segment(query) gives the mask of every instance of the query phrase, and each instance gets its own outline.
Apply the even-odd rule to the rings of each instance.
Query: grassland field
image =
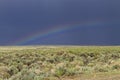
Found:
[[[0,46],[0,80],[120,80],[120,46]]]

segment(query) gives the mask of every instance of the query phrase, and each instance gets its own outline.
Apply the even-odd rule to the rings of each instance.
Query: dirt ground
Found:
[[[107,76],[103,75],[99,75],[99,76],[92,75],[88,77],[89,76],[82,76],[70,77],[66,77],[62,79],[57,79],[60,80],[120,80],[120,74],[116,74],[114,75],[105,75]]]

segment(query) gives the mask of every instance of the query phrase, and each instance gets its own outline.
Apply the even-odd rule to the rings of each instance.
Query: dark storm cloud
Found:
[[[67,24],[79,22],[84,21],[98,20],[99,19],[107,21],[113,20],[114,21],[119,21],[120,19],[120,9],[119,11],[120,5],[120,1],[116,0],[112,1],[114,0],[1,0],[0,3],[0,43],[3,44],[7,44],[26,35],[36,31],[37,30],[44,31],[44,30],[56,25]],[[108,32],[108,34],[111,34],[111,38],[113,41],[112,37],[116,39],[119,40],[116,36],[115,38],[116,27],[114,30],[113,26],[119,26],[119,24],[117,25],[110,26],[113,30]],[[67,37],[67,38],[71,39],[71,41],[75,42],[70,38],[74,38],[73,33],[72,31],[68,33],[67,32],[65,33]],[[82,36],[86,36],[86,38],[82,41],[85,41],[84,43],[88,43],[84,40],[90,39],[90,38],[88,34],[87,36],[87,33],[83,33]],[[74,39],[79,41],[76,41],[76,44],[81,43],[79,42],[81,38],[81,37],[76,37],[76,39]],[[80,29],[76,35],[79,36],[79,35],[81,32],[81,30]],[[104,41],[103,37],[104,38],[107,37],[106,40],[110,39],[107,36],[101,37]],[[67,39],[63,39],[66,41],[60,41],[64,43],[67,42]],[[96,37],[92,37],[96,40],[92,40],[94,41],[98,41],[94,38]],[[90,32],[92,32],[95,30],[93,27],[92,30],[94,30]],[[107,27],[109,26],[105,26],[103,27]],[[100,32],[102,31],[98,30],[96,31],[100,31]],[[91,34],[90,36],[92,36],[92,33]],[[116,29],[119,30],[119,28]],[[120,32],[118,31],[117,31],[118,33]],[[98,35],[100,34],[99,32]],[[53,39],[55,40],[54,37]],[[89,31],[87,32],[89,33]],[[97,36],[96,34],[95,36]],[[48,43],[50,43],[49,41]]]
[[[5,1],[3,2],[5,3],[1,3],[1,21],[3,21],[3,25],[4,24],[8,23],[6,24],[17,25],[38,25],[42,24],[44,25],[46,23],[51,24],[63,22],[69,21],[73,21],[76,20],[76,21],[80,20],[89,19],[101,18],[106,19],[111,19],[116,18],[118,17],[120,12],[119,7],[118,1],[114,2],[110,0],[109,1],[97,0],[63,0],[29,0],[17,0],[7,1],[9,0]]]

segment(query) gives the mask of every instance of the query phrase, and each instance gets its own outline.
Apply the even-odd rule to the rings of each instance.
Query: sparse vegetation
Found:
[[[41,46],[43,47],[37,46],[27,46],[25,47],[0,47],[0,80],[68,80],[68,78],[71,78],[73,80],[85,80],[84,76],[87,75],[91,75],[91,78],[93,78],[92,75],[96,75],[98,76],[101,74],[116,74],[114,73],[120,74],[120,47],[109,47],[111,46],[106,47],[104,46],[100,47],[86,46],[82,47],[76,46],[55,46],[57,47],[51,46]],[[114,80],[118,80],[120,79],[116,79]],[[97,80],[99,80],[100,79],[95,79]],[[95,80],[94,79],[90,79],[93,80]],[[113,79],[108,79],[111,80]]]

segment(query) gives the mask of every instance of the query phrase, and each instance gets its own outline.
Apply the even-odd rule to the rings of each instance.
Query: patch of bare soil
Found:
[[[120,80],[120,74],[116,74],[118,75],[113,75],[109,76],[111,75],[107,76],[91,76],[87,77],[89,76],[85,77],[87,76],[78,76],[70,77],[66,77],[62,79],[57,79],[60,80]]]

